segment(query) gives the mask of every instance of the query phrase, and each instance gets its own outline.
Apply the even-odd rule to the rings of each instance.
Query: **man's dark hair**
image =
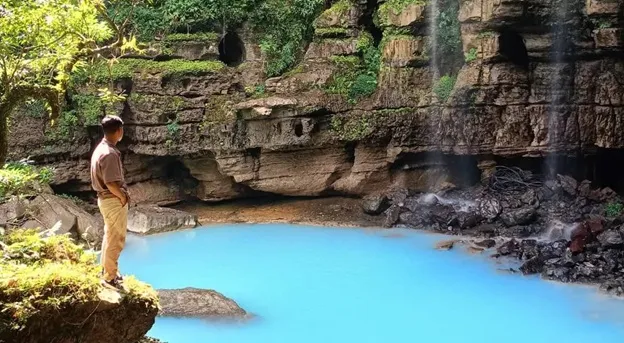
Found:
[[[105,134],[112,134],[114,133],[121,128],[124,124],[121,118],[120,117],[111,115],[107,115],[102,119],[101,124],[103,130]]]

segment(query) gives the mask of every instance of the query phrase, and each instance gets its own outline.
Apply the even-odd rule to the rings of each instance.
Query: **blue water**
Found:
[[[432,249],[436,241],[445,238],[409,230],[366,230],[325,228],[283,225],[238,225],[211,227],[145,237],[130,237],[120,262],[123,273],[133,274],[157,288],[181,288],[189,286],[215,289],[234,299],[244,308],[259,317],[247,323],[215,323],[192,319],[158,318],[149,335],[171,343],[351,343],[503,342],[508,343],[573,342],[594,343],[624,342],[624,302],[599,295],[595,289],[558,284],[497,271],[500,266],[484,256],[470,255],[460,250],[443,252]]]

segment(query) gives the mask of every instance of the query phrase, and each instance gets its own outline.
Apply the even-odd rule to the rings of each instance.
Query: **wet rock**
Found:
[[[385,212],[386,218],[385,218],[383,226],[387,228],[391,227],[396,224],[399,220],[400,214],[400,207],[397,205],[392,205],[392,206],[388,208]]]
[[[624,246],[624,239],[619,231],[615,230],[610,230],[601,233],[597,237],[598,241],[606,248],[618,248]]]
[[[557,175],[557,178],[559,182],[564,193],[568,194],[568,195],[573,197],[577,195],[577,191],[578,183],[575,179],[569,176],[561,175]]]
[[[479,213],[473,212],[459,212],[456,217],[457,221],[457,224],[461,230],[464,230],[477,226],[483,219]]]
[[[389,203],[388,198],[384,195],[376,194],[378,195],[371,195],[364,197],[361,205],[364,213],[372,215],[378,215],[384,212],[389,207]]]
[[[186,288],[182,289],[168,289],[158,290],[160,301],[161,310],[159,315],[163,316],[182,317],[215,318],[241,319],[247,317],[247,313],[236,302],[213,290],[200,289],[194,288]]]
[[[533,189],[529,189],[528,191],[523,194],[520,198],[520,199],[524,205],[534,206],[539,205],[539,201],[535,191]]]
[[[521,208],[523,209],[514,210],[506,212],[501,215],[501,219],[506,226],[511,227],[511,226],[524,225],[528,224],[535,220],[536,216],[536,212],[534,208]]]
[[[565,267],[548,267],[548,265],[542,273],[542,276],[546,278],[557,280],[563,282],[569,282],[570,280],[569,276],[570,272],[570,269]]]
[[[544,264],[544,261],[539,257],[534,257],[525,262],[520,268],[520,271],[525,275],[538,274],[542,272]]]
[[[458,240],[447,240],[445,241],[437,242],[435,248],[438,250],[449,250],[453,248],[455,244],[456,244],[460,241]]]
[[[173,209],[155,206],[145,205],[130,208],[128,216],[128,230],[135,233],[148,234],[196,227],[198,223],[196,215]]]
[[[544,184],[544,186],[555,194],[560,194],[562,190],[562,187],[560,182],[556,180],[547,180]]]
[[[590,196],[591,192],[591,181],[587,180],[584,180],[579,184],[578,189],[578,195],[586,198]]]
[[[404,204],[408,197],[409,193],[407,189],[403,188],[396,190],[390,192],[387,197],[391,203],[400,207],[404,206]]]
[[[497,218],[501,214],[502,210],[501,203],[497,199],[493,198],[484,198],[479,201],[479,211],[481,216],[489,220],[493,220]]]
[[[486,240],[478,241],[474,242],[474,244],[480,247],[487,249],[493,248],[496,244],[496,241],[492,239],[484,239]]]
[[[514,239],[510,239],[512,240],[507,241],[497,248],[497,253],[501,255],[501,256],[505,256],[513,254],[517,254],[519,252],[520,244]]]

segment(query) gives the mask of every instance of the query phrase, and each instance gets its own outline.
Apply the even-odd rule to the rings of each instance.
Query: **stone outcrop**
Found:
[[[163,316],[178,317],[191,317],[202,318],[225,319],[243,319],[249,316],[247,312],[238,306],[236,302],[215,291],[195,288],[183,288],[185,289],[163,290],[158,290],[161,308],[159,315]]]
[[[142,205],[130,208],[128,216],[128,231],[141,234],[150,234],[196,227],[198,223],[197,216],[181,211],[170,208],[159,207],[157,206]]]
[[[96,247],[100,245],[104,234],[104,225],[102,219],[92,215],[84,210],[73,201],[69,199],[50,194],[42,194],[31,200],[14,198],[0,205],[0,220],[4,223],[4,227],[34,229],[41,231],[56,229],[52,234],[68,234],[74,237],[83,240]]]
[[[120,113],[128,124],[123,144],[124,162],[136,203],[170,204],[191,197],[207,201],[217,201],[267,193],[294,196],[314,196],[331,194],[362,195],[373,194],[390,187],[422,190],[451,183],[462,187],[458,175],[471,169],[486,176],[499,161],[507,159],[540,159],[550,153],[576,157],[589,166],[577,178],[601,178],[603,153],[623,148],[624,66],[619,16],[623,1],[591,1],[570,3],[568,8],[561,11],[559,2],[466,0],[448,3],[441,9],[455,9],[446,14],[457,18],[458,50],[466,59],[452,62],[449,71],[457,81],[443,85],[428,50],[427,9],[418,2],[404,6],[377,5],[372,8],[339,0],[314,22],[315,36],[297,67],[280,77],[262,78],[262,56],[256,40],[244,29],[239,32],[245,48],[245,63],[237,68],[229,67],[171,78],[157,72],[143,73],[136,71],[130,79],[118,80],[115,86],[129,96]],[[20,112],[11,129],[10,148],[13,158],[29,156],[38,163],[58,168],[53,188],[70,193],[88,191],[88,153],[99,137],[95,128],[76,129],[67,141],[49,140],[47,119]],[[336,63],[342,58],[358,56],[370,35],[380,52],[382,66],[377,77],[377,89],[372,95],[353,101],[331,89],[345,70]],[[185,41],[171,54],[191,60],[217,58],[216,41]],[[374,13],[383,36],[369,28]],[[441,64],[449,56],[438,56]],[[440,95],[447,86],[448,96]]]

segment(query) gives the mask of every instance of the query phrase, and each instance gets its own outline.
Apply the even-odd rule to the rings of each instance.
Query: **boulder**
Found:
[[[1,204],[0,205],[0,224],[9,224],[14,221],[23,217],[26,212],[26,206],[25,201],[16,197],[11,197],[9,200]]]
[[[236,302],[213,290],[200,289],[194,288],[186,288],[182,289],[168,289],[158,290],[160,301],[161,310],[159,316],[184,317],[217,318],[240,319],[248,317],[247,312],[240,307]]]
[[[619,231],[615,230],[610,230],[600,233],[597,238],[600,243],[605,247],[610,248],[616,248],[624,246],[624,239]]]
[[[66,207],[67,203],[61,200],[65,200],[53,195],[43,194],[38,196],[32,201],[30,203],[27,210],[29,215],[34,219],[31,223],[36,223],[34,227],[24,227],[31,229],[39,229],[43,231],[50,229],[58,222],[62,222],[55,234],[78,234],[75,230],[77,223],[77,217]]]
[[[361,205],[364,213],[374,215],[378,215],[382,213],[389,207],[389,203],[388,199],[385,195],[381,195],[377,194],[378,195],[371,195],[364,197]]]
[[[493,220],[497,218],[501,214],[502,210],[502,205],[497,199],[493,198],[484,198],[479,200],[479,209],[481,216],[489,220]]]
[[[496,245],[496,241],[492,239],[485,239],[485,240],[474,242],[475,245],[488,249],[492,248]]]
[[[150,205],[141,205],[130,209],[128,217],[128,230],[135,233],[144,234],[149,234],[196,227],[198,223],[197,217],[198,216],[174,209],[161,207]]]
[[[515,210],[509,211],[501,215],[501,219],[505,225],[509,227],[519,225],[525,225],[531,223],[536,217],[536,210],[533,208],[523,208]]]
[[[573,178],[569,176],[561,175],[557,175],[557,177],[561,186],[562,190],[568,195],[573,197],[577,195],[578,182]]]
[[[387,228],[391,227],[399,221],[400,213],[400,207],[396,205],[393,205],[390,207],[385,211],[386,217],[384,221],[383,226]]]
[[[85,240],[97,248],[101,244],[104,232],[104,225],[103,220],[99,217],[94,216],[84,210],[71,200],[61,197],[49,194],[42,194],[27,204],[26,213],[30,218],[21,225],[25,229],[38,229],[42,231],[48,230],[60,222],[58,229],[54,234],[70,234]]]
[[[520,246],[520,244],[514,239],[512,239],[500,245],[497,249],[498,254],[504,256],[518,253]]]

